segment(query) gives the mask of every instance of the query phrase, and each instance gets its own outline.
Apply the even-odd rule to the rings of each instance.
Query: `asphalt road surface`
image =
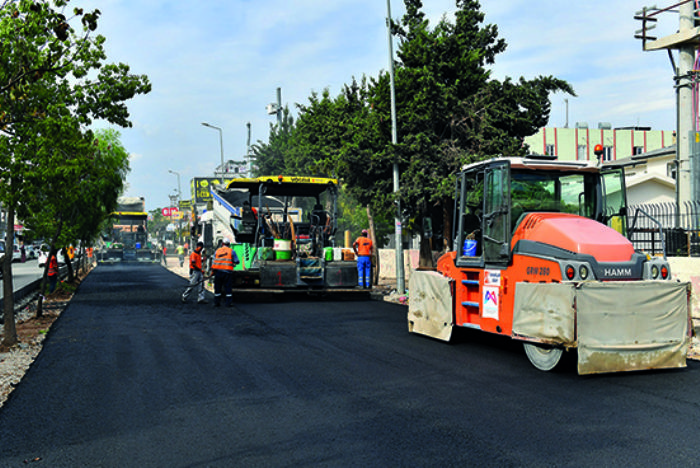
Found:
[[[0,412],[0,466],[95,467],[182,467],[403,466],[688,466],[700,464],[698,446],[700,365],[691,360],[688,369],[579,377],[572,368],[548,374],[530,366],[520,346],[510,340],[465,329],[451,345],[407,333],[405,307],[382,302],[238,302],[233,309],[180,303],[179,295],[186,281],[160,267],[100,266],[86,278],[73,300],[49,333],[42,352]]]

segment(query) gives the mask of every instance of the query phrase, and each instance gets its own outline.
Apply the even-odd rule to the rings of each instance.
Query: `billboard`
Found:
[[[212,178],[193,178],[191,181],[191,198],[192,202],[197,204],[206,203],[212,200],[210,189],[212,184],[216,184],[227,183],[234,179],[233,177],[224,179],[211,177]]]

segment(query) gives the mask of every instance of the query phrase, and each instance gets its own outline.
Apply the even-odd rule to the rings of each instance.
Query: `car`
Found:
[[[22,260],[21,247],[17,244],[13,244],[13,248],[12,259],[13,262]]]
[[[39,248],[38,257],[38,265],[41,269],[45,266],[50,248],[47,244],[42,244]],[[64,263],[64,257],[61,251],[57,251],[57,260],[59,264]]]
[[[30,244],[31,245],[25,245],[26,257],[28,259],[36,259],[38,255],[36,250],[34,246]]]

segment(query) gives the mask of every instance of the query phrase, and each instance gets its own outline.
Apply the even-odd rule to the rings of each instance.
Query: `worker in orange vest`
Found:
[[[225,305],[228,307],[232,306],[232,299],[233,301],[232,291],[233,271],[235,266],[240,262],[236,254],[230,246],[230,239],[224,238],[221,246],[215,253],[212,268],[215,277],[214,286],[214,307],[220,306],[222,291],[225,296]]]
[[[186,303],[190,295],[193,291],[197,291],[197,304],[206,304],[204,288],[204,279],[202,265],[202,254],[204,246],[203,242],[198,242],[194,251],[192,251],[189,257],[190,267],[189,266],[190,280],[190,286],[183,292],[181,299],[183,303]]]
[[[49,294],[53,293],[56,288],[59,275],[59,268],[55,252],[49,260],[49,264],[47,274],[49,282]]]
[[[365,229],[360,237],[357,238],[353,244],[353,249],[357,258],[358,280],[358,287],[371,288],[371,270],[372,266],[371,262],[371,258],[373,250],[373,245],[371,240],[368,236],[368,231]]]

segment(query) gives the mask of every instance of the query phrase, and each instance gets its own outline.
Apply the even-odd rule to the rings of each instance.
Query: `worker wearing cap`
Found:
[[[214,307],[220,306],[222,291],[225,296],[225,305],[230,308],[233,298],[232,293],[232,283],[234,266],[240,263],[236,253],[230,248],[230,239],[224,238],[222,246],[216,250],[212,267],[215,276],[214,287]]]
[[[371,258],[373,249],[373,245],[371,239],[369,239],[367,230],[363,228],[361,236],[357,238],[353,244],[353,249],[357,257],[358,279],[358,287],[371,288]]]
[[[195,250],[189,255],[190,266],[189,270],[190,276],[190,286],[183,292],[181,299],[183,303],[187,302],[190,295],[193,291],[197,291],[197,304],[206,304],[204,288],[204,279],[202,267],[202,254],[204,245],[203,242],[197,242]]]

